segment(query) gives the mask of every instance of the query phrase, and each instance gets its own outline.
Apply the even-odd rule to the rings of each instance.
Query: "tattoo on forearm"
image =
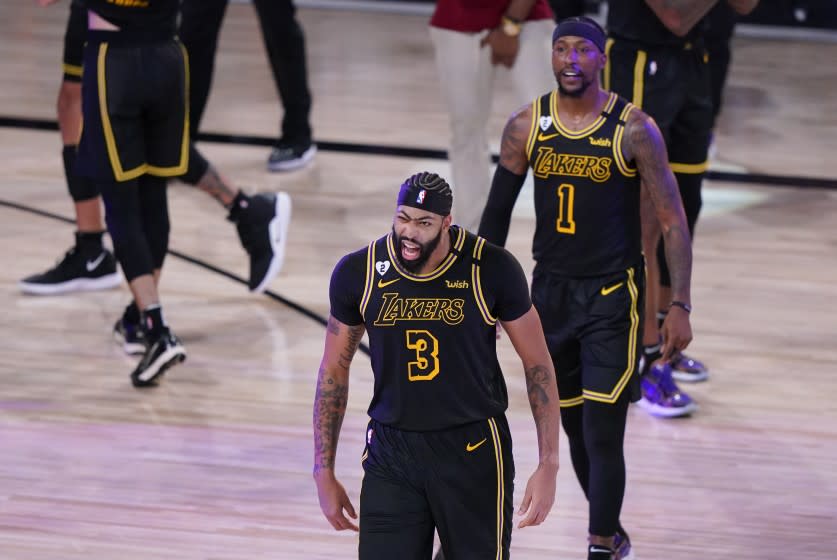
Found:
[[[692,263],[691,237],[686,226],[674,226],[664,231],[663,236],[666,261],[669,267],[672,293],[689,301]]]
[[[348,385],[339,383],[321,367],[318,375],[318,379],[313,416],[315,439],[315,451],[314,472],[334,468],[337,442],[345,413],[348,395]]]
[[[224,206],[227,207],[231,204],[237,193],[224,182],[217,170],[210,164],[206,172],[201,178],[196,186],[213,197]]]
[[[349,333],[349,338],[344,349],[340,353],[338,362],[339,366],[348,369],[360,343],[364,330],[364,326],[362,325],[348,327]]]
[[[555,382],[550,369],[543,365],[536,365],[525,369],[528,398],[538,434],[548,433],[549,428],[559,420],[551,416],[549,407],[550,403],[549,393],[547,389],[549,385]],[[557,440],[553,442],[541,439],[542,443],[542,452],[547,454],[552,452],[553,447],[557,444]]]

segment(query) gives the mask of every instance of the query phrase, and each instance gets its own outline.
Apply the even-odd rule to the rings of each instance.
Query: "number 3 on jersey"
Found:
[[[438,340],[428,330],[406,330],[406,344],[407,348],[415,351],[416,360],[408,362],[408,377],[410,381],[420,381],[431,380],[437,376],[440,370],[438,358]]]
[[[556,228],[558,232],[570,234],[575,234],[576,228],[573,211],[574,207],[574,186],[565,182],[559,186],[557,190],[558,202],[558,216],[556,224]]]

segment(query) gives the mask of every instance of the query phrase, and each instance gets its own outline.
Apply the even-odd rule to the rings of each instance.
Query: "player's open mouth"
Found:
[[[421,246],[406,240],[402,240],[401,245],[401,249],[402,257],[406,260],[413,260],[419,257],[421,250]]]

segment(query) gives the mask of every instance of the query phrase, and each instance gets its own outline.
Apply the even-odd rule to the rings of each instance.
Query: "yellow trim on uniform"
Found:
[[[708,170],[709,164],[708,160],[704,161],[704,162],[696,164],[670,163],[670,168],[674,173],[693,174],[700,174],[705,172]]]
[[[637,52],[634,70],[633,97],[632,101],[637,107],[642,108],[644,91],[644,73],[647,57],[647,52],[643,50],[638,50]]]
[[[127,181],[138,177],[146,172],[147,164],[142,164],[131,170],[123,170],[116,144],[107,108],[107,92],[105,76],[106,57],[108,47],[108,43],[104,43],[99,46],[97,62],[97,82],[99,98],[99,107],[103,131],[109,159],[116,181]]]
[[[394,236],[390,233],[387,237],[386,243],[388,255],[393,267],[403,276],[409,280],[424,282],[434,280],[442,275],[453,265],[457,258],[457,255],[461,250],[465,240],[465,230],[459,226],[457,239],[453,243],[451,252],[446,257],[444,261],[433,271],[427,274],[414,274],[401,267],[396,255],[396,249],[393,244],[393,240]]]
[[[636,167],[631,167],[625,159],[622,150],[622,140],[625,127],[621,125],[617,125],[615,129],[614,136],[613,147],[614,159],[620,172],[627,177],[635,177],[637,173]]]
[[[472,265],[472,289],[476,302],[478,308],[483,319],[488,325],[492,326],[496,325],[497,318],[491,315],[488,304],[485,299],[481,284],[480,267],[475,261]],[[484,238],[478,237],[475,243],[473,251],[473,256],[475,260],[481,259],[481,254],[486,242]]]
[[[374,282],[375,250],[375,241],[369,244],[367,251],[366,274],[363,293],[360,304],[359,309],[361,315],[366,321],[365,313],[371,294]]]
[[[526,146],[527,161],[531,159],[532,151],[534,147],[538,129],[539,129],[540,117],[540,98],[536,98],[532,104],[532,120]]]
[[[368,457],[368,449],[365,449],[360,459],[360,462],[363,463]]]
[[[502,544],[504,520],[504,469],[501,444],[498,430],[496,425],[496,421],[491,417],[488,421],[494,446],[495,454],[495,460],[497,471],[497,524],[496,528],[497,532],[497,550],[495,560],[503,560],[503,549]]]
[[[567,408],[580,405],[584,403],[584,397],[580,395],[580,396],[568,399],[559,399],[559,406],[562,408]]]
[[[610,90],[611,75],[611,71],[610,52],[614,42],[614,38],[607,38],[605,45],[605,49],[604,53],[607,58],[604,68],[603,73],[602,85],[604,90]]]
[[[610,393],[601,393],[584,389],[583,394],[584,398],[609,404],[616,402],[635,371],[637,361],[636,356],[639,321],[639,315],[637,307],[639,292],[634,277],[634,268],[627,269],[628,276],[627,280],[627,284],[631,299],[631,304],[629,312],[631,324],[629,332],[627,359],[627,366],[616,385]]]
[[[82,66],[72,65],[64,63],[62,64],[63,72],[68,75],[80,77],[82,76],[83,70]]]
[[[601,113],[591,124],[579,131],[572,131],[563,126],[560,120],[558,110],[558,94],[557,89],[551,93],[550,104],[550,109],[553,122],[557,130],[565,137],[571,139],[580,139],[594,132],[606,122],[605,114],[608,113],[616,102],[618,97],[613,93],[609,93],[610,96]]]
[[[189,156],[189,149],[190,109],[189,104],[190,76],[188,52],[183,44],[178,42],[183,55],[184,74],[185,86],[184,93],[185,101],[184,122],[179,163],[175,166],[163,167],[154,166],[150,164],[147,165],[148,173],[153,175],[165,177],[179,176],[185,174],[188,168]]]
[[[107,109],[107,92],[105,70],[108,44],[104,43],[99,46],[97,65],[97,82],[99,97],[99,106],[103,131],[109,159],[116,180],[122,182],[134,179],[146,173],[163,177],[179,176],[186,172],[188,165],[189,139],[189,114],[188,99],[189,83],[188,56],[182,44],[179,45],[184,55],[185,91],[186,103],[180,160],[176,166],[161,167],[143,163],[130,170],[124,170],[119,155],[115,137]]]

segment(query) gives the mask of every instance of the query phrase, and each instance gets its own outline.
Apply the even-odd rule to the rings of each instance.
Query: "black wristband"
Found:
[[[675,300],[670,303],[669,308],[673,307],[674,306],[679,307],[686,311],[687,313],[691,313],[692,309],[691,305],[684,302],[678,301]]]

